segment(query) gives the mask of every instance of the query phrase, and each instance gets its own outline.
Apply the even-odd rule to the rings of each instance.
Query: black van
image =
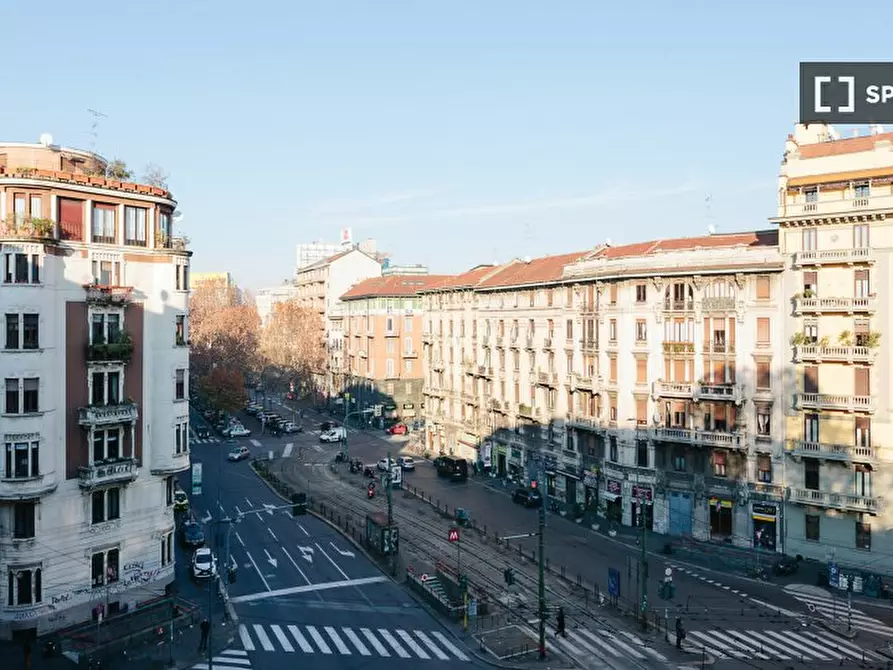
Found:
[[[465,481],[468,477],[468,465],[465,459],[448,456],[441,456],[437,471],[439,476],[451,479],[453,481]]]

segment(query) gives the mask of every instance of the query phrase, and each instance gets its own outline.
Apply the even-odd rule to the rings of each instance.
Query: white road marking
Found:
[[[345,580],[349,580],[350,578],[340,567],[325,551],[317,542],[315,545],[320,551],[332,564],[339,572],[343,576]]]
[[[467,662],[469,661],[469,657],[463,653],[460,649],[449,641],[444,634],[438,631],[432,631],[432,635],[445,647],[454,655],[461,660]]]
[[[379,655],[383,657],[390,657],[390,652],[385,648],[368,628],[361,628],[360,630]]]
[[[775,639],[780,641],[789,647],[793,647],[806,656],[816,658],[822,660],[829,660],[829,656],[824,654],[830,654],[832,653],[822,649],[820,654],[810,647],[806,646],[795,638],[792,639],[789,635],[782,635],[774,631],[769,630],[765,630],[764,635],[770,636]],[[840,656],[835,654],[836,658],[841,658]]]
[[[304,653],[315,653],[313,648],[296,625],[288,625],[287,628],[301,648]]]
[[[246,497],[245,500],[249,509],[251,509],[253,506],[250,500]]]
[[[361,656],[370,656],[373,654],[360,638],[361,637],[348,628],[346,626],[341,628],[347,638],[360,653]]]
[[[246,651],[255,651],[255,647],[245,625],[240,623],[239,628],[239,633],[241,641],[243,646]]]
[[[285,652],[290,653],[295,652],[294,648],[285,634],[279,625],[271,624],[271,630],[279,642]]]
[[[262,625],[258,624],[254,624],[253,626],[255,634],[264,650],[267,651],[275,651],[275,647],[267,635]]]
[[[341,655],[351,655],[351,651],[344,643],[333,626],[325,626],[324,629]]]
[[[695,644],[699,644],[712,654],[718,658],[727,658],[729,657],[717,648],[712,639],[698,631],[691,631],[687,633],[700,641]]]
[[[290,457],[292,453],[294,447],[294,443],[287,443],[283,451],[283,457],[286,458]]]
[[[379,628],[378,632],[383,638],[401,658],[411,658],[411,656],[387,630]]]
[[[602,629],[601,633],[610,641],[613,641],[613,643],[626,650],[634,659],[644,659],[645,657],[640,652],[621,640],[616,636]]]
[[[278,539],[274,533],[272,529],[268,528],[268,531],[273,538],[277,543],[279,542]]]
[[[250,602],[299,593],[305,593],[314,591],[327,590],[348,587],[355,587],[388,581],[388,578],[383,576],[376,576],[349,580],[345,580],[292,587],[234,597],[230,598],[230,602],[234,603]]]
[[[301,569],[290,554],[287,551],[283,546],[281,549],[286,556],[308,585],[312,583],[306,575]]]
[[[247,651],[235,649],[227,650],[220,652],[225,655],[243,656],[247,656]]]
[[[247,555],[252,565],[261,579],[268,591],[269,592],[273,592],[269,585],[264,576],[259,569],[255,561],[249,552],[246,551],[246,555]]]
[[[424,650],[405,630],[397,629],[396,632],[407,646],[420,658],[429,661],[430,657]]]
[[[256,447],[260,447],[264,445],[258,440],[253,438],[249,440],[251,444]]]
[[[250,669],[251,664],[250,660],[246,658],[226,656],[216,656],[212,658],[212,664],[228,664],[231,668],[234,664],[241,667],[242,666],[246,666]]]
[[[576,629],[578,630],[567,631],[568,635],[593,653],[598,653],[597,648],[590,644],[590,641],[605,651],[617,657],[623,656],[608,643],[586,629]]]
[[[316,644],[323,654],[331,655],[332,651],[317,629],[313,626],[308,625],[306,628]]]
[[[757,648],[762,652],[768,651],[777,660],[790,660],[790,656],[788,656],[788,650],[779,643],[773,640],[769,640],[755,631],[745,631],[747,635],[742,634],[735,631],[728,630],[729,634],[745,641],[752,640]],[[778,646],[773,648],[773,644]]]
[[[426,634],[422,631],[414,630],[415,635],[425,644],[425,646],[441,660],[449,660],[449,656],[440,650]]]
[[[308,531],[300,524],[297,524],[300,529],[304,534],[305,536],[309,537],[310,535]]]
[[[241,546],[245,547],[246,546],[244,541],[242,539],[237,531],[234,531],[234,533]]]

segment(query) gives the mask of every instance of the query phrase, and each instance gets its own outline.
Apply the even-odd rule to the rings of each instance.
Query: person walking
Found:
[[[566,627],[565,615],[563,607],[559,607],[557,615],[557,622],[556,635],[560,635],[565,638],[567,637],[566,630],[565,625]]]
[[[205,652],[208,648],[208,644],[210,629],[210,624],[207,618],[202,620],[200,625],[201,635],[199,647],[198,652]]]
[[[682,643],[686,636],[686,633],[683,626],[681,618],[677,617],[675,624],[676,634],[676,648],[680,650],[682,649]]]

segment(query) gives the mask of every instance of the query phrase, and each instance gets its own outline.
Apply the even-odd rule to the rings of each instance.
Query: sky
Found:
[[[589,249],[610,239],[614,244],[665,237],[765,228],[774,212],[776,178],[785,140],[797,118],[798,65],[801,60],[886,60],[885,42],[852,25],[893,17],[889,3],[862,2],[855,18],[842,5],[819,0],[745,3],[569,0],[310,0],[234,2],[227,0],[93,0],[88,3],[44,0],[6,4],[0,13],[3,25],[32,28],[4,31],[4,103],[0,107],[0,138],[9,141],[35,141],[47,131],[57,144],[89,149],[124,161],[140,176],[149,162],[163,167],[183,215],[179,231],[191,239],[194,272],[229,271],[248,289],[278,284],[293,273],[296,243],[338,239],[341,228],[351,227],[355,241],[371,237],[399,263],[425,263],[436,273],[459,272],[476,264]],[[102,112],[95,129],[90,109]]]

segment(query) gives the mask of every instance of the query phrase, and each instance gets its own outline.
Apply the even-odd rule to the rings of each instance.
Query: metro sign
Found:
[[[458,542],[459,538],[459,532],[458,528],[451,528],[448,532],[448,541],[452,543],[453,542]]]

